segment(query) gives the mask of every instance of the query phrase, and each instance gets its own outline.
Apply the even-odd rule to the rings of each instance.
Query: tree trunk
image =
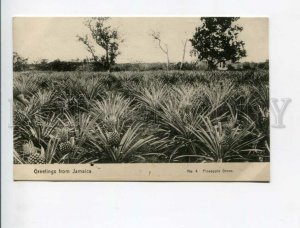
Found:
[[[184,62],[186,49],[187,41],[189,40],[185,40],[184,46],[183,49],[183,53],[182,60],[180,66],[180,70],[182,70],[182,67]]]
[[[105,65],[107,72],[110,72],[110,67],[109,54],[108,47],[106,50],[106,65],[105,63],[106,67]]]
[[[213,70],[215,69],[216,65],[213,60],[209,60],[207,61],[208,65],[208,70],[212,71]]]
[[[170,64],[168,52],[167,52],[166,56],[167,54],[167,71],[169,71],[169,64]]]

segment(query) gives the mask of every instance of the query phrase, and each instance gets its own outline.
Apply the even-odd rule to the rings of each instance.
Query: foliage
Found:
[[[111,66],[115,64],[116,57],[120,54],[119,49],[119,44],[124,41],[121,39],[118,31],[106,23],[110,19],[106,17],[96,17],[94,18],[86,20],[85,24],[90,31],[93,39],[99,47],[100,46],[105,52],[105,54],[101,56],[98,56],[95,49],[93,45],[89,40],[88,35],[82,36],[78,36],[78,40],[84,44],[92,56],[94,60],[98,65],[102,65],[106,70],[111,70]]]
[[[253,62],[233,63],[227,65],[229,71],[230,70],[269,70],[269,60],[264,61],[266,62],[261,62],[257,63]]]
[[[269,113],[269,84],[268,70],[258,70],[254,71],[172,71],[116,72],[112,73],[78,72],[14,72],[14,162],[19,164],[36,162],[47,163],[85,163],[180,162],[266,162],[270,160]]]
[[[246,52],[244,48],[244,42],[238,39],[238,34],[244,29],[240,26],[233,23],[240,19],[236,17],[201,17],[202,26],[196,28],[196,31],[192,39],[190,39],[193,47],[192,54],[197,56],[200,61],[204,60],[207,61],[209,69],[215,69],[218,63],[229,61],[235,62],[242,58],[246,56]]]
[[[21,57],[17,52],[13,52],[13,70],[16,71],[23,71],[28,69],[29,68],[28,63],[28,59],[26,58]]]
[[[23,68],[21,71],[29,70],[36,71],[72,71],[91,72],[106,71],[106,70],[102,63],[98,62],[82,60],[83,61],[66,61],[58,60],[50,61],[43,59],[45,60],[32,64],[28,64],[28,67]],[[165,63],[117,63],[110,67],[112,72],[120,72],[133,71],[137,72],[144,71],[161,71],[165,69]],[[251,70],[256,71],[269,69],[269,64],[268,60],[264,62],[254,63],[255,62],[232,63],[228,63],[227,66],[229,71],[242,71]],[[180,70],[180,65],[182,70],[187,71],[196,70],[201,71],[205,71],[208,67],[206,62],[193,61],[195,62],[184,62],[181,67],[181,62],[175,63],[170,63],[169,70]]]

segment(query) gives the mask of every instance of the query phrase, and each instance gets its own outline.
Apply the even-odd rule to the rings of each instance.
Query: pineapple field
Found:
[[[62,163],[66,164],[91,163],[161,163],[240,162],[270,162],[269,115],[269,70],[233,71],[158,71],[136,71],[105,73],[107,72],[40,72],[36,71],[14,72],[13,96],[14,150],[14,164],[35,164]]]

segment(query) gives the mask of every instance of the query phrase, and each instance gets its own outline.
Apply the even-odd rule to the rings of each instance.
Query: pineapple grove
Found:
[[[265,69],[255,71],[172,71],[116,72],[112,73],[96,72],[15,72],[13,89],[14,105],[13,115],[14,127],[14,164],[81,163],[140,163],[199,162],[270,162],[269,137],[269,72]]]

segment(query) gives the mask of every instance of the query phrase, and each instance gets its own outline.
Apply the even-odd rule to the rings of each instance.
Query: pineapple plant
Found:
[[[106,132],[110,132],[108,131],[110,130],[105,123],[102,123],[101,125],[101,129]]]
[[[226,127],[224,131],[224,135],[222,140],[221,143],[222,144],[227,146],[228,145],[229,145],[231,138],[231,129]]]
[[[26,106],[27,105],[30,103],[24,96],[24,94],[19,94],[17,97],[20,102]]]
[[[64,154],[70,153],[74,151],[74,149],[73,145],[69,142],[68,141],[66,142],[62,143],[59,145],[60,151]]]
[[[267,84],[268,73],[253,75],[257,81],[263,80],[261,86],[249,82],[245,83],[245,75],[241,72],[185,72],[170,72],[167,76],[160,72],[145,72],[132,74],[128,72],[114,73],[117,80],[123,83],[121,88],[116,91],[114,86],[108,91],[105,81],[110,79],[108,74],[106,80],[93,73],[87,75],[68,73],[54,73],[49,81],[46,73],[37,74],[25,73],[16,73],[14,79],[14,117],[14,146],[20,158],[14,157],[14,163],[44,163],[77,162],[85,162],[91,158],[99,161],[126,162],[153,162],[156,158],[146,153],[143,147],[150,148],[163,153],[168,161],[172,162],[259,161],[269,161],[269,88]],[[71,135],[76,139],[76,146],[70,139]],[[42,151],[41,147],[45,148],[45,159]],[[134,126],[136,122],[142,125]],[[171,85],[170,81],[177,82]],[[89,153],[93,151],[98,153]]]
[[[28,164],[45,164],[45,160],[44,155],[43,157],[40,153],[36,152],[36,153],[30,155],[27,159]]]
[[[33,144],[32,141],[30,141],[22,145],[23,151],[25,155],[27,155],[34,154],[36,151],[36,149]]]
[[[109,145],[114,146],[118,146],[120,142],[121,138],[120,139],[120,134],[116,131],[112,131],[114,132],[109,132],[108,135],[108,141]]]
[[[142,158],[136,154],[143,146],[153,142],[156,138],[152,135],[144,137],[141,137],[140,131],[142,124],[137,124],[127,129],[127,131],[122,134],[122,137],[118,131],[104,133],[98,124],[96,130],[95,135],[91,141],[91,143],[96,151],[101,151],[106,159],[112,162],[123,162],[134,161],[130,159]],[[98,157],[98,159],[104,159],[99,157]]]
[[[29,142],[23,145],[23,148],[24,154],[28,155],[27,159],[27,163],[30,164],[44,164],[46,163],[44,150],[42,148],[40,153],[39,153],[36,147],[35,148],[33,144],[30,140]]]
[[[115,116],[111,116],[107,118],[106,118],[103,125],[103,129],[108,132],[112,132],[114,131],[116,126],[117,120]]]
[[[21,162],[14,157],[13,160],[13,164],[21,164]]]
[[[66,154],[74,152],[75,148],[74,143],[75,145],[74,138],[75,137],[71,137],[70,140],[71,141],[66,141],[62,142],[59,144],[59,148],[62,153],[62,154]]]
[[[17,151],[17,150],[14,149],[13,154],[13,164],[25,164],[26,162],[24,160]]]
[[[230,118],[228,119],[226,123],[224,123],[222,127],[223,137],[221,141],[221,145],[227,150],[229,146],[232,141],[233,136],[234,132],[235,134],[239,133],[239,126],[235,126],[237,125],[237,115],[235,115],[232,113]]]
[[[65,128],[62,128],[59,136],[60,140],[60,142],[64,143],[68,141],[68,129],[64,127]]]

